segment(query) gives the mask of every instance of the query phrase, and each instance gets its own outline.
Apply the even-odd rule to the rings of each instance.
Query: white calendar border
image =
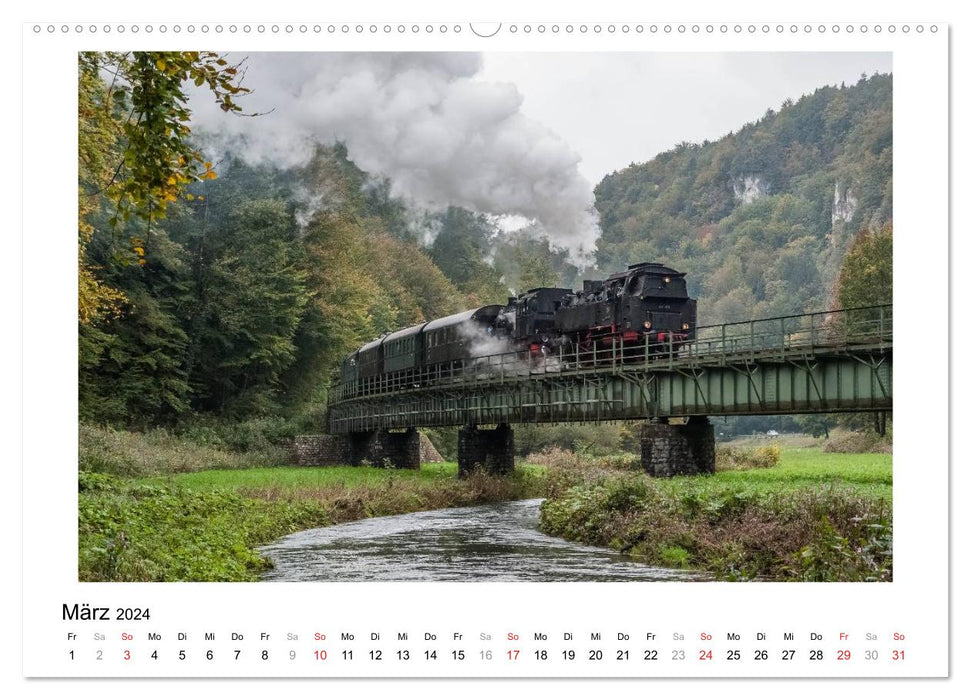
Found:
[[[47,643],[45,634],[60,625],[50,620],[50,595],[79,600],[139,601],[148,597],[186,605],[198,595],[201,613],[217,601],[250,601],[268,584],[181,584],[174,586],[63,583],[76,578],[76,509],[74,471],[63,466],[68,455],[76,461],[76,405],[69,389],[76,370],[70,351],[76,344],[72,249],[58,250],[41,231],[32,230],[27,218],[24,237],[24,524],[25,618],[24,641],[28,651]],[[898,372],[895,447],[895,581],[883,584],[541,584],[508,584],[427,584],[411,592],[405,584],[384,584],[395,598],[407,592],[408,606],[424,599],[448,600],[453,590],[479,602],[499,588],[501,598],[517,598],[505,610],[526,616],[563,587],[573,597],[586,586],[683,586],[693,610],[723,615],[726,602],[737,609],[782,594],[789,598],[808,598],[851,614],[862,609],[894,610],[911,625],[938,636],[934,664],[926,667],[940,674],[946,654],[947,587],[942,562],[947,562],[947,541],[939,535],[947,530],[945,446],[926,447],[906,427],[940,433],[939,415],[919,415],[913,406],[946,401],[946,364],[942,359],[932,382],[921,383]],[[854,50],[894,50],[895,192],[895,226],[899,230],[947,231],[947,186],[942,177],[927,177],[928,170],[943,174],[947,163],[947,125],[936,105],[946,93],[947,77],[939,72],[947,47],[929,46],[916,36],[855,35]],[[24,84],[25,105],[51,107],[42,118],[24,119],[25,144],[41,143],[40,157],[25,146],[24,211],[43,206],[45,223],[61,221],[60,231],[73,225],[73,195],[54,197],[51,192],[73,193],[74,129],[52,140],[32,141],[31,133],[51,133],[53,116],[64,110],[65,94],[74,95],[73,75],[53,71],[43,94]],[[762,50],[826,50],[846,44],[841,36],[798,33],[780,36],[691,36],[691,24],[672,20],[673,33],[683,23],[689,32],[651,35],[650,50],[732,50],[755,43]],[[946,257],[946,238],[930,234],[922,239],[898,237],[895,249],[898,319],[917,309],[915,302],[902,297],[900,264],[938,271]],[[482,50],[564,50],[562,36],[495,36]],[[334,48],[360,48],[375,40],[381,50],[413,50],[416,42],[350,34],[335,37]],[[432,34],[422,37],[421,49],[465,49],[468,35]],[[83,48],[131,48],[132,33],[83,38]],[[294,33],[259,39],[260,50],[299,49],[307,41]],[[582,50],[617,50],[623,37],[606,33],[582,38]],[[23,43],[29,66],[34,39],[48,51],[64,51],[65,38],[26,36]],[[271,584],[274,595],[293,600],[306,595],[306,584]],[[920,350],[898,331],[898,363],[911,364]],[[254,49],[242,36],[222,36],[217,49]],[[947,275],[939,274],[929,298],[942,298],[947,292]],[[918,145],[900,135],[918,124],[927,139]],[[34,264],[45,267],[43,290],[31,275]],[[60,283],[53,290],[48,281],[50,268],[62,271]],[[908,471],[904,465],[940,464],[928,472]],[[45,325],[56,319],[57,332],[48,332],[36,322],[44,313]],[[899,612],[900,599],[926,601]],[[44,446],[43,461],[32,456],[32,447]],[[803,609],[807,621],[819,619],[810,606]],[[44,199],[30,184],[44,181]],[[668,605],[683,594],[663,592]],[[697,599],[717,598],[716,610]],[[198,47],[200,35],[187,39],[184,45]],[[66,156],[71,167],[50,168]],[[938,319],[946,323],[946,309],[937,308]],[[400,614],[400,607],[389,603],[387,613]],[[933,111],[928,121],[920,114],[924,106]],[[335,591],[348,584],[320,584]],[[30,657],[25,655],[25,671],[31,673]],[[53,307],[44,301],[53,297],[61,304]],[[149,48],[156,35],[138,48]],[[31,494],[43,494],[42,504]],[[609,604],[599,614],[611,614]],[[935,563],[924,567],[924,557]]]

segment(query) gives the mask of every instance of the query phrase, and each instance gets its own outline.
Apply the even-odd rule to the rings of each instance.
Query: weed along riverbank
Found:
[[[292,532],[373,517],[541,497],[546,492],[541,470],[522,466],[512,475],[500,478],[478,473],[459,480],[455,463],[426,464],[416,472],[364,467],[289,468],[281,467],[205,471],[169,476],[129,479],[83,472],[79,482],[79,579],[98,581],[254,581],[272,564],[255,549]]]
[[[328,568],[343,560],[345,571],[353,571],[354,550],[375,553],[397,537],[414,551],[427,547],[429,559],[441,550],[444,566],[461,554],[465,575],[439,577],[446,581],[510,575],[515,580],[538,580],[523,552],[535,561],[553,562],[567,580],[600,580],[599,560],[625,580],[735,580],[884,581],[892,579],[892,455],[828,453],[819,448],[769,445],[718,447],[716,474],[665,479],[644,475],[636,455],[595,456],[553,448],[519,460],[513,473],[500,477],[477,472],[459,480],[455,462],[424,464],[418,471],[369,467],[307,467],[263,466],[285,458],[280,450],[248,439],[243,450],[178,438],[164,431],[145,434],[85,428],[81,438],[79,485],[79,579],[86,581],[230,581],[281,580],[266,552],[281,552],[280,539],[299,532],[386,516],[425,514],[413,519],[373,524],[374,539],[363,540],[360,527],[287,540],[286,551],[292,561],[305,561],[299,542],[306,541],[316,568],[293,580],[328,580]],[[408,578],[407,560],[389,567],[388,576]],[[509,514],[519,514],[503,528],[487,526]],[[424,531],[429,522],[443,527],[441,537]],[[532,505],[484,506],[532,499]],[[499,561],[505,555],[516,566],[504,571]],[[310,551],[326,542],[326,557]],[[348,532],[358,544],[340,544]],[[464,514],[444,510],[474,508]]]
[[[592,469],[566,452],[548,460],[548,496],[541,509],[540,527],[544,533],[574,541],[613,548],[649,565],[707,570],[722,580],[883,581],[892,580],[892,471],[890,454],[828,454],[816,449],[781,449],[775,458],[759,449],[720,454],[721,469],[710,475],[658,479],[608,466]]]

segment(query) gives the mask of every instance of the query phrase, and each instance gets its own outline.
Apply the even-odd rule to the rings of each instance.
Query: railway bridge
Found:
[[[513,469],[513,424],[645,420],[640,441],[644,470],[659,476],[714,470],[714,430],[708,418],[718,416],[853,412],[888,412],[892,410],[892,305],[885,305],[746,321],[698,328],[692,341],[678,347],[672,341],[626,345],[622,340],[587,347],[565,346],[538,356],[525,350],[489,355],[336,385],[331,392],[327,421],[335,460],[352,463],[388,460],[396,467],[415,468],[419,465],[417,427],[459,426],[459,473],[479,465],[497,473]]]

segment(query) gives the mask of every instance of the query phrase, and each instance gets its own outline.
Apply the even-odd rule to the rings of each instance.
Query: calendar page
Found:
[[[646,8],[542,15],[466,9],[290,12],[264,5],[255,10],[140,12],[27,17],[23,26],[23,675],[28,678],[526,679],[948,678],[949,674],[949,24],[924,10],[830,18],[787,10],[652,16]]]

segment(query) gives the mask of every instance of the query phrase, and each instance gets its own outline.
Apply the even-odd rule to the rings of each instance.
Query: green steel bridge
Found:
[[[328,408],[328,431],[334,435],[437,426],[632,420],[663,422],[666,418],[892,410],[892,305],[885,305],[748,321],[697,328],[694,340],[679,347],[672,343],[595,345],[590,347],[564,347],[537,358],[526,351],[490,355],[422,369],[404,371],[333,387]]]

